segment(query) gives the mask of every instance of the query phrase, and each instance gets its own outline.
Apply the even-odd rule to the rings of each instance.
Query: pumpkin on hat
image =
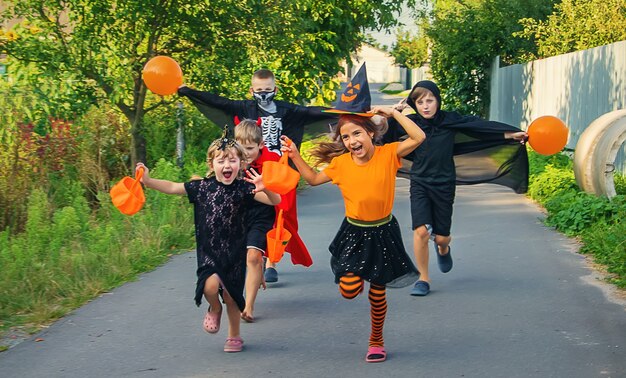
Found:
[[[366,66],[365,62],[347,85],[344,91],[341,95],[335,107],[331,109],[326,109],[322,112],[340,114],[350,114],[367,117],[372,117],[374,113],[367,113],[371,108],[371,96],[367,79]]]

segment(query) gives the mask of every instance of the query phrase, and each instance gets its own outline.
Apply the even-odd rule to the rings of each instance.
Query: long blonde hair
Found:
[[[374,144],[379,144],[382,136],[387,130],[388,126],[386,119],[380,116],[366,117],[347,114],[349,115],[341,115],[338,122],[330,136],[333,142],[321,142],[309,153],[316,158],[315,166],[325,163],[329,163],[334,158],[348,152],[341,138],[341,129],[343,125],[350,123],[360,126],[368,132],[374,134],[373,141]]]

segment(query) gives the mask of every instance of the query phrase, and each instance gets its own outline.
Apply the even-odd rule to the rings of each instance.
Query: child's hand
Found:
[[[294,157],[299,156],[299,152],[297,148],[293,142],[286,136],[282,136],[280,137],[281,141],[281,150],[283,153],[287,153],[289,157],[293,159]]]
[[[246,173],[247,177],[244,177],[244,180],[255,185],[255,189],[254,187],[253,192],[255,194],[261,191],[265,190],[265,188],[264,184],[262,180],[262,175],[252,168],[246,170]]]
[[[528,134],[524,131],[519,131],[521,132],[509,133],[505,133],[505,138],[508,139],[513,139],[517,141],[520,141],[520,143],[524,143],[526,142],[528,138]]]
[[[141,178],[140,182],[145,183],[145,180],[149,180],[150,178],[149,173],[149,169],[142,163],[140,162],[136,164],[135,172],[135,176],[137,176],[138,170],[141,168],[143,168],[144,172],[142,177]]]
[[[385,107],[375,106],[368,112],[374,114],[383,116],[388,118],[393,117],[394,111],[398,110],[393,107]]]

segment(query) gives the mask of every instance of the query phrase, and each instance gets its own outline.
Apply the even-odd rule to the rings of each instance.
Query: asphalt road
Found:
[[[613,298],[608,285],[601,284],[588,267],[585,258],[575,253],[577,244],[541,224],[542,213],[530,200],[493,184],[458,188],[453,225],[454,270],[446,274],[438,273],[434,257],[431,262],[433,291],[426,297],[410,297],[408,288],[388,290],[389,311],[384,331],[389,360],[379,364],[364,363],[369,331],[369,305],[365,295],[351,301],[341,299],[329,268],[327,247],[340,223],[344,209],[338,189],[330,184],[304,190],[299,196],[301,234],[311,251],[315,263],[309,268],[293,266],[285,258],[279,265],[279,282],[260,292],[256,307],[257,323],[241,325],[246,347],[242,353],[224,354],[225,329],[216,335],[205,334],[200,325],[207,306],[197,308],[193,303],[195,256],[193,252],[175,256],[166,265],[87,304],[45,330],[0,355],[0,377],[383,377],[626,377],[626,302]],[[394,213],[401,223],[405,243],[410,251],[411,241],[407,180],[399,179]]]

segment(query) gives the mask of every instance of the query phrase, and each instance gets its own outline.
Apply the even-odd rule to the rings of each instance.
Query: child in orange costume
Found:
[[[395,190],[395,175],[401,165],[400,158],[410,153],[425,139],[424,133],[403,114],[393,108],[374,108],[368,113],[362,113],[369,110],[369,91],[363,66],[348,86],[349,93],[345,95],[335,111],[341,114],[332,142],[319,144],[311,153],[318,158],[318,163],[330,162],[324,170],[317,172],[304,161],[296,148],[283,144],[283,150],[287,152],[305,180],[313,186],[331,181],[339,187],[344,199],[346,216],[329,249],[332,255],[331,266],[341,294],[345,299],[353,299],[364,290],[364,279],[370,282],[368,296],[371,308],[371,331],[366,362],[383,362],[386,358],[383,336],[383,328],[387,310],[386,287],[401,287],[411,285],[417,277],[418,273],[404,247],[398,222],[392,214]],[[380,114],[386,117],[393,117],[405,130],[410,138],[378,147],[374,141],[383,134],[383,128],[371,121],[372,114]],[[359,88],[356,92],[351,88]]]

